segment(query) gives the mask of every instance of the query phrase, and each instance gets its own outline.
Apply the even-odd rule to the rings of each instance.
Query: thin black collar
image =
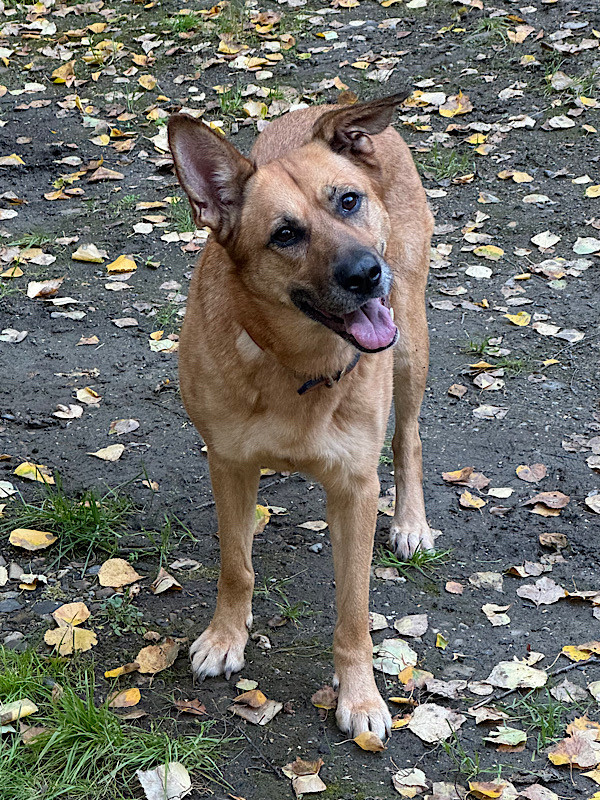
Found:
[[[350,364],[341,370],[334,376],[322,376],[305,382],[297,391],[300,396],[311,390],[324,385],[328,388],[332,388],[334,384],[338,383],[343,377],[355,368],[361,356],[361,352],[357,352]]]

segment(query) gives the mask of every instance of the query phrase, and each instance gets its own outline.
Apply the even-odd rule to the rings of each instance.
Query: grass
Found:
[[[496,17],[485,17],[478,20],[472,33],[467,39],[468,42],[476,39],[483,39],[486,43],[490,43],[494,40],[500,40],[506,45],[509,41],[506,31],[515,24],[507,17],[500,16]]]
[[[182,307],[182,305],[172,302],[168,302],[157,310],[154,319],[159,329],[164,330],[167,334],[178,331],[181,325],[181,318],[178,314],[178,312]]]
[[[538,752],[547,746],[563,738],[564,724],[565,715],[573,712],[574,706],[581,707],[577,702],[567,705],[553,698],[547,689],[543,695],[534,690],[514,699],[510,705],[501,705],[502,710],[509,714],[513,719],[517,720],[529,730],[534,729],[537,733],[537,742],[536,746]]]
[[[242,88],[239,84],[235,86],[231,86],[218,96],[219,103],[222,111],[225,115],[235,116],[242,108],[244,104],[244,99],[242,95]]]
[[[134,208],[139,200],[139,195],[130,193],[116,199],[110,203],[110,209],[115,217],[119,216],[126,211]]]
[[[190,232],[194,232],[196,227],[189,204],[186,200],[179,198],[177,202],[173,202],[169,208],[169,213],[171,222],[179,233]]]
[[[193,12],[183,14],[178,14],[172,17],[167,17],[163,20],[162,24],[174,33],[187,32],[199,27],[203,24],[203,19]]]
[[[10,278],[7,282],[0,282],[0,300],[4,298],[20,292],[21,290],[11,282]]]
[[[65,493],[60,475],[55,474],[56,486],[46,485],[41,499],[36,502],[29,502],[19,493],[7,506],[4,512],[4,518],[0,523],[0,531],[7,532],[15,528],[30,528],[48,531],[59,537],[54,549],[58,552],[57,561],[80,555],[84,556],[87,563],[93,551],[112,555],[116,552],[118,540],[124,531],[127,516],[135,510],[132,501],[118,490],[109,489],[102,495],[93,488],[76,497],[70,497]]]
[[[405,577],[409,580],[414,580],[413,571],[419,572],[422,576],[429,579],[438,569],[446,563],[452,551],[450,549],[442,551],[437,551],[419,550],[406,560],[402,560],[390,551],[384,548],[380,548],[376,554],[374,560],[375,566],[388,567],[394,567]]]
[[[0,741],[0,787],[11,787],[10,794],[1,794],[7,800],[32,800],[39,797],[49,800],[80,798],[87,800],[121,800],[131,797],[132,787],[137,785],[135,770],[147,770],[162,764],[179,761],[208,780],[219,781],[217,761],[220,749],[227,740],[209,736],[211,722],[197,723],[197,734],[179,737],[153,724],[148,731],[125,723],[103,703],[95,702],[95,687],[92,668],[71,662],[68,666],[63,659],[43,659],[32,651],[18,654],[0,647],[0,702],[27,697],[38,705],[39,711],[26,720],[30,724],[43,726],[46,730],[25,746],[17,734],[4,734]],[[57,686],[56,678],[60,679],[61,689],[52,699],[52,688]]]
[[[56,237],[53,235],[42,230],[37,230],[27,234],[22,235],[19,239],[10,242],[8,246],[16,246],[27,249],[32,248],[41,248],[54,242]]]
[[[452,737],[445,741],[441,741],[441,745],[444,751],[451,759],[455,767],[455,771],[467,781],[477,777],[481,771],[479,755],[476,751],[473,756],[466,752],[456,733],[452,732]]]
[[[420,158],[415,161],[419,170],[426,178],[431,178],[437,180],[452,179],[462,174],[475,172],[475,166],[468,153],[459,153],[454,149],[445,148],[441,146],[436,142],[428,153],[422,154]]]
[[[134,634],[143,635],[147,630],[143,622],[143,612],[134,605],[130,596],[129,591],[122,595],[114,595],[104,601],[101,605],[98,615],[112,631],[117,636],[122,636],[128,634]]]

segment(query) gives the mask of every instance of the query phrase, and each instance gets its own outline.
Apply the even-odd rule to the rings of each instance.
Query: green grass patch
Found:
[[[192,735],[178,736],[158,725],[153,725],[147,730],[122,721],[106,704],[96,702],[93,673],[90,667],[77,668],[76,662],[66,665],[63,659],[45,659],[30,651],[20,654],[0,648],[0,703],[27,697],[38,705],[38,712],[26,719],[27,723],[46,729],[25,746],[18,733],[5,733],[0,740],[0,783],[3,800],[76,800],[129,800],[137,783],[135,772],[139,769],[147,770],[166,763],[179,761],[207,782],[220,780],[218,765],[219,752],[228,740],[210,735],[211,722],[197,722],[197,732]]]
[[[162,23],[166,28],[175,33],[188,32],[194,29],[202,26],[203,22],[202,18],[193,12],[183,14],[178,14],[174,16],[165,18]]]
[[[75,497],[70,497],[65,493],[60,475],[55,474],[55,486],[45,485],[41,499],[29,502],[19,493],[7,506],[0,524],[0,531],[5,533],[15,528],[30,528],[48,531],[56,535],[58,540],[54,547],[58,562],[73,556],[83,556],[87,562],[94,551],[112,555],[116,552],[120,536],[124,533],[127,516],[135,510],[131,499],[117,490],[109,489],[103,495],[93,488]]]
[[[506,704],[500,705],[501,709],[510,715],[512,719],[518,722],[529,731],[535,732],[537,752],[563,738],[565,726],[565,717],[571,714],[576,708],[582,715],[586,709],[581,703],[573,702],[566,704],[553,698],[547,689],[543,692],[533,690],[522,696],[515,697],[510,705]]]
[[[382,547],[375,554],[374,562],[376,566],[387,567],[395,567],[401,575],[412,581],[414,580],[414,572],[420,573],[423,577],[430,579],[434,573],[446,563],[451,553],[451,549],[440,551],[419,550],[406,560],[401,559],[390,551]]]
[[[179,233],[196,231],[196,227],[189,204],[186,200],[179,198],[177,202],[172,202],[169,208],[169,214],[171,222]]]
[[[416,161],[416,165],[423,176],[429,179],[440,180],[451,179],[463,174],[475,172],[475,164],[468,153],[460,153],[455,149],[444,148],[436,142],[428,153],[420,154]]]

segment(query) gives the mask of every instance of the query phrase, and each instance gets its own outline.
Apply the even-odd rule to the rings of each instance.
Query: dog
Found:
[[[435,544],[425,516],[418,417],[428,369],[428,338],[424,296],[434,219],[408,148],[390,123],[405,94],[353,105],[313,107],[294,111],[274,120],[258,137],[248,158],[202,122],[182,113],[171,116],[168,131],[176,175],[190,202],[197,227],[209,226],[211,235],[192,277],[179,349],[181,394],[188,414],[205,441],[218,520],[221,560],[216,607],[212,622],[190,648],[193,672],[198,679],[241,671],[252,615],[254,576],[251,555],[260,467],[306,472],[319,481],[327,492],[327,516],[332,544],[338,616],[334,634],[335,687],[339,690],[336,717],[340,730],[352,737],[370,729],[383,739],[391,730],[391,716],[374,682],[368,606],[370,572],[380,486],[377,469],[395,389],[394,453],[396,506],[390,534],[391,548],[402,557]]]

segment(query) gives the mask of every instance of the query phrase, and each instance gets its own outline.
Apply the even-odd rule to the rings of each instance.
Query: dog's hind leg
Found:
[[[424,303],[419,303],[410,308],[410,318],[399,319],[401,326],[399,343],[394,354],[394,390],[395,430],[392,445],[393,450],[396,494],[395,514],[391,524],[389,541],[393,551],[402,558],[407,558],[419,550],[432,550],[434,545],[433,535],[426,519],[422,481],[422,452],[418,418],[425,388],[428,365],[428,334]]]
[[[254,573],[252,565],[252,545],[255,526],[255,507],[260,471],[258,467],[222,459],[208,452],[212,487],[218,516],[221,562],[216,610],[210,625],[192,645],[190,651],[194,675],[200,679],[221,674],[229,678],[231,673],[239,671],[244,667],[244,651],[252,621],[252,599],[254,584]]]
[[[374,466],[372,475],[347,477],[338,475],[323,478],[323,483],[327,491],[328,517],[333,551],[338,617],[334,635],[334,660],[339,693],[336,717],[338,725],[345,734],[354,737],[365,731],[374,731],[382,740],[391,733],[391,715],[376,686],[373,671],[372,643],[369,631],[369,580],[377,513],[377,501],[379,493],[379,483]]]

